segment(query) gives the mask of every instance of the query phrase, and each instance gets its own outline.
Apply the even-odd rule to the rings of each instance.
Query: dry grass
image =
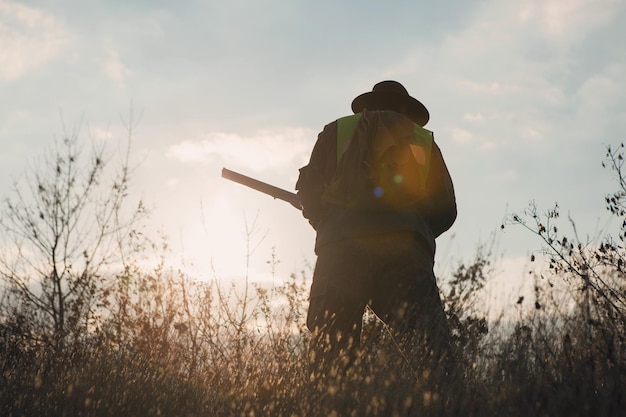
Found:
[[[131,241],[118,243],[123,253],[108,252],[110,260],[125,259],[125,271],[114,278],[93,267],[84,250],[68,251],[57,268],[56,247],[74,247],[66,242],[84,243],[86,238],[78,229],[69,228],[76,236],[58,232],[47,240],[38,224],[86,224],[103,224],[100,237],[118,238],[101,221],[72,221],[77,210],[63,210],[76,194],[88,202],[91,188],[77,191],[73,175],[59,175],[65,169],[76,173],[74,141],[64,142],[69,145],[62,167],[56,161],[51,172],[55,183],[33,183],[34,207],[23,199],[9,208],[5,233],[13,231],[16,245],[27,239],[41,251],[39,260],[26,258],[30,251],[22,251],[17,260],[0,258],[0,276],[3,291],[0,295],[0,416],[291,416],[626,416],[626,284],[624,280],[626,221],[615,240],[608,236],[598,248],[560,234],[557,208],[542,217],[532,206],[529,223],[514,215],[511,222],[523,225],[542,240],[554,281],[559,281],[569,297],[562,299],[549,280],[536,280],[533,306],[517,322],[490,323],[478,296],[491,276],[489,256],[479,255],[442,280],[447,283],[444,297],[453,335],[456,365],[450,373],[442,372],[450,363],[431,363],[419,344],[406,351],[377,320],[367,319],[364,328],[365,343],[357,359],[347,367],[343,356],[320,373],[311,374],[307,349],[309,335],[303,324],[309,282],[304,274],[290,277],[282,286],[269,288],[246,285],[241,289],[191,281],[182,273],[158,266],[152,271],[142,271],[131,255],[142,251],[141,234],[134,229],[135,216],[127,224]],[[609,211],[622,221],[626,216],[626,180],[622,168],[624,161],[623,148],[607,150],[608,166],[618,177],[618,191],[606,199]],[[110,213],[116,213],[127,192],[115,182],[110,192]],[[34,261],[42,261],[37,275],[30,274]],[[101,159],[95,158],[93,173],[101,172]],[[82,261],[84,268],[78,275],[71,273]],[[122,180],[127,181],[128,166],[124,166]]]
[[[310,377],[306,349],[308,335],[302,324],[307,290],[306,279],[294,277],[283,287],[250,291],[246,311],[241,310],[242,299],[232,290],[190,282],[182,275],[162,272],[135,282],[152,296],[140,296],[139,292],[129,299],[125,317],[116,316],[101,325],[100,330],[75,341],[60,352],[37,337],[37,332],[18,315],[8,318],[1,327],[2,369],[0,384],[0,414],[4,416],[157,416],[430,416],[483,416],[487,415],[532,416],[611,416],[624,415],[626,378],[624,322],[589,322],[576,312],[555,322],[545,306],[509,329],[503,327],[468,333],[458,340],[457,374],[443,377],[433,369],[423,368],[417,351],[402,352],[377,321],[367,321],[365,349],[355,364],[345,370],[341,363],[324,374]],[[458,321],[470,328],[475,316]],[[464,349],[470,343],[475,349]]]

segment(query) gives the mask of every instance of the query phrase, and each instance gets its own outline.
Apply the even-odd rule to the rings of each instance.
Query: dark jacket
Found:
[[[300,174],[296,187],[303,210],[303,214],[317,232],[315,247],[316,251],[325,244],[340,240],[401,231],[410,231],[415,232],[422,237],[435,254],[435,238],[450,228],[456,219],[457,211],[453,185],[439,147],[433,142],[429,174],[426,185],[429,198],[410,208],[392,210],[388,209],[375,209],[357,210],[331,203],[323,196],[337,169],[337,122],[335,121],[326,126],[320,134],[312,152],[309,164],[300,169]]]

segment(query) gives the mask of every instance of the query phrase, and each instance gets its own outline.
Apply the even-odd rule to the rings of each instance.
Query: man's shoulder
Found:
[[[360,119],[360,118],[362,115],[362,113],[355,113],[357,114],[353,114],[340,117],[333,122],[338,123],[340,123],[344,121]]]
[[[355,120],[360,118],[361,117],[361,113],[357,113],[355,114],[347,115],[339,117],[336,119],[328,123],[324,126],[324,130],[336,128],[337,124],[350,120]]]
[[[325,137],[329,136],[334,138],[335,136],[336,138],[337,131],[337,127],[341,120],[352,116],[345,116],[334,120],[326,124],[323,129],[319,134],[318,136],[321,137]]]

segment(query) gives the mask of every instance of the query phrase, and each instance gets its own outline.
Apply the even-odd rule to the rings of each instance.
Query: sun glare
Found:
[[[189,273],[195,278],[205,280],[216,278],[227,278],[245,273],[245,237],[242,228],[242,217],[235,204],[226,197],[218,196],[210,201],[201,203],[202,214],[192,216],[180,227],[180,250],[177,262],[183,270]]]

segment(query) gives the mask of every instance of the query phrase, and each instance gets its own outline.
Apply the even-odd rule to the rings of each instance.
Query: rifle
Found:
[[[253,189],[269,195],[273,197],[287,202],[297,209],[302,210],[299,200],[296,194],[244,175],[228,169],[224,168],[222,170],[222,177],[246,186]]]

